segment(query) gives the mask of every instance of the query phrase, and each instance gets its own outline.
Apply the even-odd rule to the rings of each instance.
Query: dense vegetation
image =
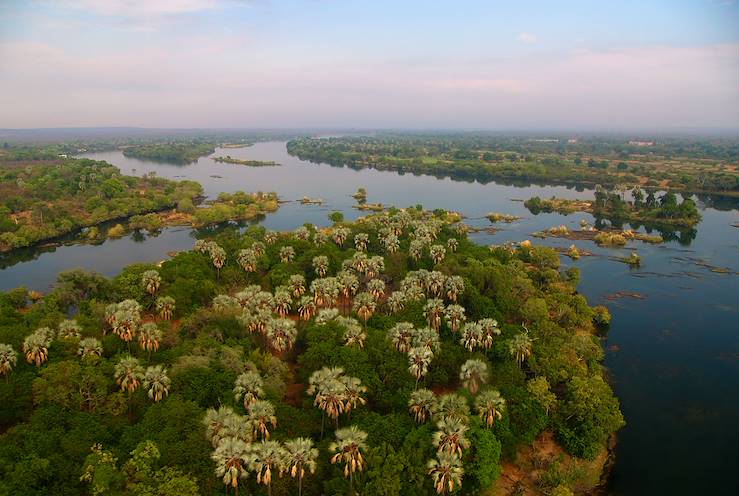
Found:
[[[55,290],[33,303],[23,288],[0,295],[0,446],[0,494],[99,494],[182,495],[222,493],[230,488],[246,494],[340,494],[417,495],[437,493],[472,494],[495,483],[503,460],[515,460],[516,451],[548,430],[576,457],[593,458],[603,451],[607,437],[624,424],[618,403],[602,374],[603,351],[595,330],[611,319],[604,307],[592,309],[577,291],[578,269],[560,270],[558,254],[549,248],[531,246],[487,248],[468,242],[458,216],[437,210],[434,214],[417,209],[381,213],[348,225],[336,214],[333,229],[300,228],[291,233],[269,232],[260,227],[227,230],[160,265],[131,265],[112,280],[78,270],[60,274]],[[570,480],[541,479],[541,489],[566,494]]]
[[[82,159],[57,159],[52,161],[10,162],[0,162],[0,251],[31,245],[39,241],[74,231],[82,227],[93,226],[105,221],[162,210],[180,205],[191,205],[203,191],[198,183],[190,181],[172,181],[151,176],[135,177],[121,175],[119,169],[105,162]]]
[[[374,137],[306,138],[290,141],[287,148],[290,153],[304,159],[357,168],[368,167],[467,180],[509,182],[516,184],[540,183],[544,184],[559,183],[592,185],[599,184],[608,185],[625,184],[651,188],[739,193],[739,172],[736,168],[739,157],[739,143],[735,140],[711,140],[665,139],[648,145],[630,144],[629,139],[596,137],[570,141],[566,138],[539,139],[534,137],[462,133],[449,135],[382,135]]]
[[[213,154],[216,146],[212,143],[195,141],[193,142],[170,142],[146,144],[127,146],[122,149],[124,155],[138,159],[179,164],[187,164],[197,161],[199,157]]]
[[[636,225],[647,224],[667,224],[679,226],[693,226],[699,222],[701,218],[695,203],[692,199],[685,195],[680,202],[674,192],[665,192],[659,198],[651,191],[646,194],[639,187],[635,187],[630,193],[631,199],[627,201],[623,195],[624,191],[608,191],[602,188],[596,188],[594,201],[573,200],[556,198],[546,199],[534,197],[527,200],[524,205],[535,215],[541,212],[555,212],[567,214],[579,211],[592,213],[597,220],[605,219],[612,223],[621,226],[625,221]]]

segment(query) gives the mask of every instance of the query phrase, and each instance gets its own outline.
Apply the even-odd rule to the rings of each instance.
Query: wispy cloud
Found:
[[[518,40],[523,43],[530,44],[537,42],[538,38],[536,34],[529,32],[521,32],[518,36]]]

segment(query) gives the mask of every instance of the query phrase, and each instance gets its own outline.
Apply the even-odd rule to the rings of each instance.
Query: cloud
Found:
[[[518,36],[518,40],[523,43],[530,44],[535,43],[538,39],[537,35],[533,33],[529,32],[521,32]]]
[[[442,127],[521,128],[526,127],[611,128],[675,126],[710,127],[739,127],[739,44],[692,46],[646,46],[609,50],[581,50],[557,54],[527,53],[514,58],[465,59],[437,57],[424,63],[397,64],[390,60],[344,59],[307,54],[277,57],[247,35],[223,35],[181,37],[143,51],[132,47],[125,50],[83,54],[44,43],[0,43],[0,127],[131,125],[149,127],[297,126]]]
[[[72,9],[109,17],[142,18],[147,18],[171,15],[192,13],[214,9],[225,2],[216,0],[96,0],[59,0],[52,3],[59,7]]]

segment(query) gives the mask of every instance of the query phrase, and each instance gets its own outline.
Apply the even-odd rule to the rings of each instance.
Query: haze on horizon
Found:
[[[453,2],[416,1],[262,0],[3,0],[0,10],[0,128],[132,126],[171,128],[410,128],[614,130],[645,129],[739,129],[739,5],[733,0],[669,0],[604,2],[535,0],[518,2],[460,0]]]

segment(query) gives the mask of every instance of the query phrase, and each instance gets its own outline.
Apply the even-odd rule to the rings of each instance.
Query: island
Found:
[[[226,156],[220,156],[212,158],[216,162],[242,165],[254,167],[273,166],[278,166],[282,164],[272,161],[249,160],[233,158],[229,155]]]
[[[597,188],[594,194],[594,200],[567,199],[554,198],[544,199],[533,197],[524,202],[529,211],[536,215],[542,212],[557,212],[565,215],[575,212],[584,212],[592,214],[597,219],[606,219],[613,223],[620,224],[626,222],[634,224],[649,224],[668,225],[680,227],[691,227],[700,222],[701,216],[694,201],[685,194],[680,202],[678,196],[672,192],[666,192],[658,197],[651,191],[645,195],[641,188],[637,187],[630,191],[632,199],[627,201],[623,195],[626,190],[616,191],[609,191],[602,188]]]
[[[608,459],[608,441],[625,422],[602,365],[604,351],[598,335],[606,329],[611,316],[604,307],[591,307],[577,291],[579,271],[561,266],[557,251],[530,243],[492,249],[469,241],[457,215],[447,211],[393,208],[349,223],[334,214],[332,227],[302,226],[289,233],[234,226],[202,233],[192,247],[158,264],[133,264],[113,278],[79,270],[60,273],[56,287],[44,295],[19,289],[0,294],[0,433],[0,485],[11,494],[25,493],[29,482],[53,494],[175,494],[189,496],[239,491],[243,494],[371,494],[392,487],[395,494],[434,494],[441,473],[449,473],[448,484],[460,494],[494,494],[532,466],[545,475],[535,483],[549,495],[593,490]],[[260,472],[272,475],[256,477],[240,460],[250,458]],[[43,468],[42,475],[29,480],[28,467]]]
[[[216,200],[203,203],[203,187],[195,181],[173,181],[150,175],[139,177],[121,175],[119,169],[106,162],[68,158],[48,161],[0,161],[0,252],[6,252],[62,236],[78,233],[81,241],[97,241],[108,237],[120,237],[129,230],[143,228],[153,231],[172,225],[187,225],[198,227],[232,221],[250,220],[277,210],[279,205],[276,193],[221,193]],[[115,222],[109,229],[99,229],[98,225]]]
[[[121,147],[123,154],[128,157],[159,162],[163,162],[179,164],[187,164],[195,162],[201,157],[209,155],[215,152],[215,144],[208,142],[160,142],[145,144],[126,145]]]

